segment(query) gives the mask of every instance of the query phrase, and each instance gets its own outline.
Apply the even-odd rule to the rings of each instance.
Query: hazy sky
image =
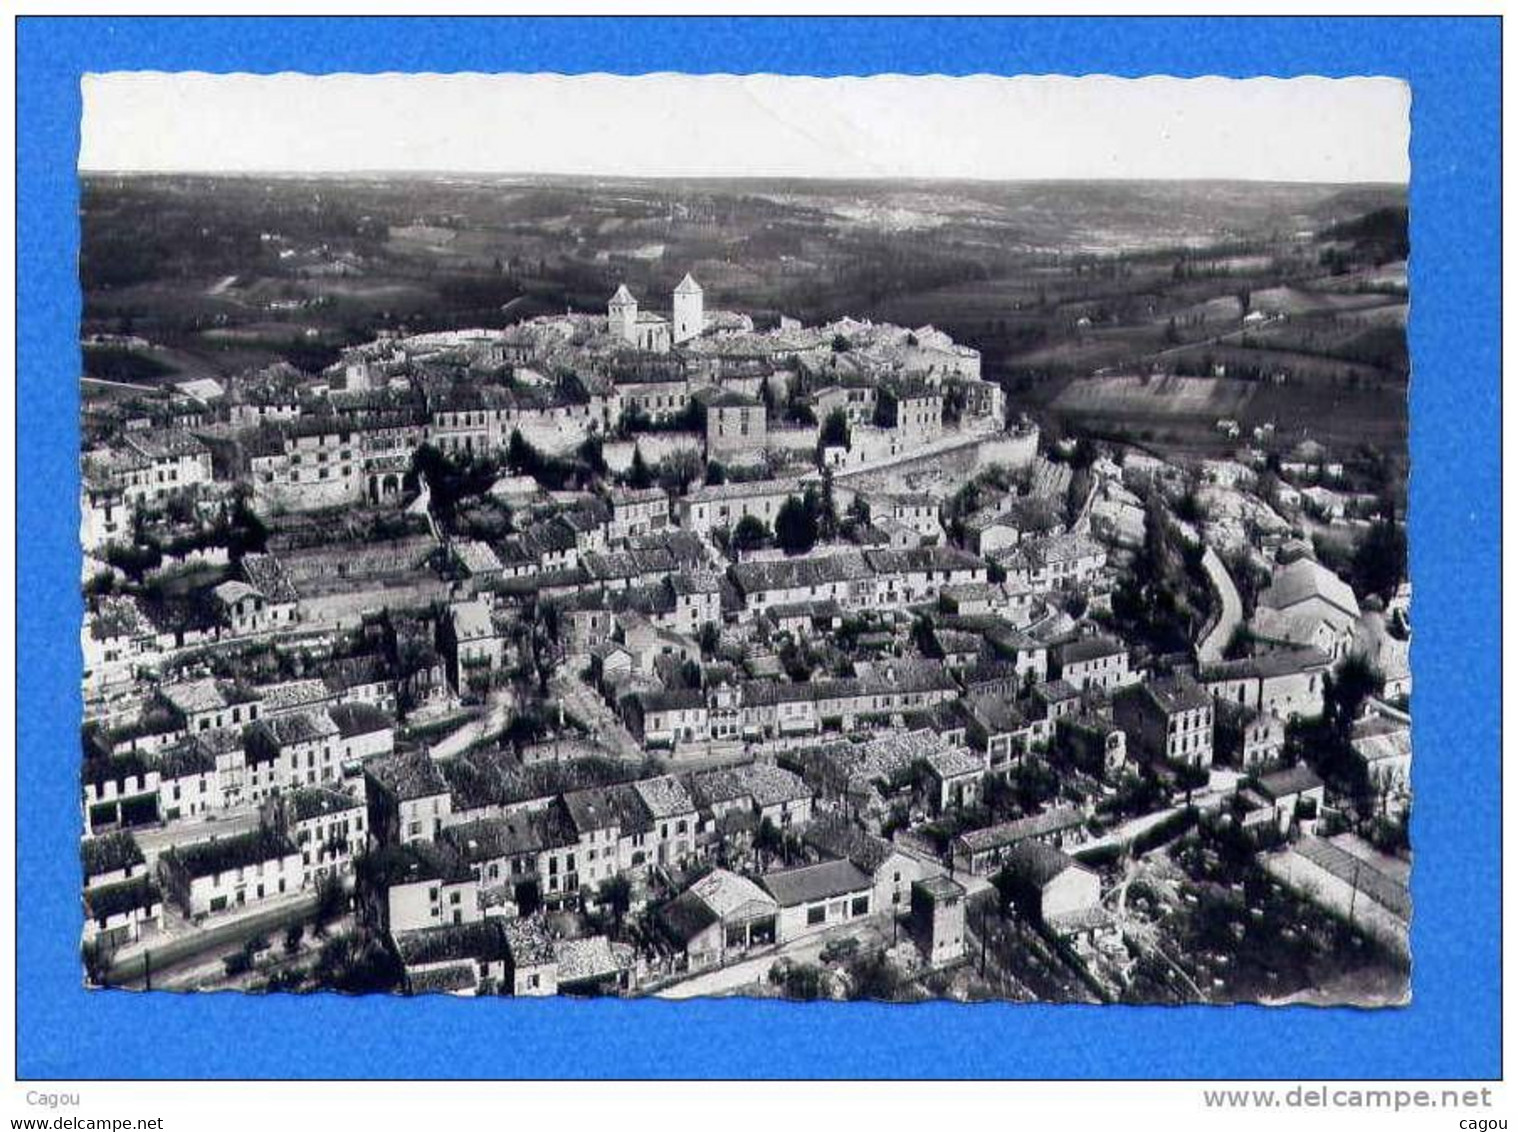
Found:
[[[1080,178],[1208,178],[1342,182],[1408,180],[1409,89],[1394,78],[1229,79],[891,76],[825,79],[774,76],[342,75],[335,76],[118,73],[84,78],[81,170],[300,172],[376,170],[676,176],[932,177],[1007,179]]]

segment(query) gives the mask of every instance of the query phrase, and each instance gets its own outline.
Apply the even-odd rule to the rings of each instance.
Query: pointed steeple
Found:
[[[625,285],[621,284],[607,303],[608,329],[612,336],[633,344],[636,340],[636,326],[638,315],[638,306],[637,302]]]
[[[705,328],[704,297],[700,286],[688,272],[673,293],[673,342],[677,345],[688,341],[702,334]]]

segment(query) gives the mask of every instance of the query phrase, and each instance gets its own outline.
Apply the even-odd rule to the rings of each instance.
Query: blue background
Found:
[[[18,1075],[25,1077],[983,1077],[1494,1077],[1500,1075],[1499,448],[1500,23],[1495,19],[1185,19],[833,20],[797,26],[781,20],[292,20],[22,19],[18,27],[19,390],[18,471]],[[78,958],[79,556],[77,545],[77,158],[80,74],[115,69],[234,71],[761,71],[818,75],[874,73],[1389,74],[1412,82],[1412,550],[1417,622],[1414,1003],[1404,1010],[831,1005],[752,1002],[489,1001],[106,994],[82,991]]]

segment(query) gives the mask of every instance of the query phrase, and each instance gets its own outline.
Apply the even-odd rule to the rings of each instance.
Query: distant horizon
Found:
[[[460,176],[571,176],[633,179],[916,180],[1006,183],[1061,181],[1229,181],[1280,184],[1405,184],[1409,181],[1410,91],[1405,82],[1385,77],[1205,78],[1081,76],[877,76],[448,74],[278,75],[125,72],[84,76],[78,169],[82,172],[292,176],[359,175],[359,171]]]

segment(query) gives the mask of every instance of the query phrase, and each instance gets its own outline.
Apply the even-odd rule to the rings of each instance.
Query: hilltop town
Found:
[[[1403,523],[1358,450],[1218,418],[1229,455],[1174,456],[1131,437],[1052,429],[1021,410],[972,349],[940,330],[844,318],[818,325],[719,308],[688,273],[664,297],[618,287],[603,312],[538,315],[499,329],[385,332],[315,373],[285,362],[94,404],[83,423],[83,957],[93,985],[511,995],[584,994],[1127,1002],[1401,1001],[1407,977],[1411,626]]]

